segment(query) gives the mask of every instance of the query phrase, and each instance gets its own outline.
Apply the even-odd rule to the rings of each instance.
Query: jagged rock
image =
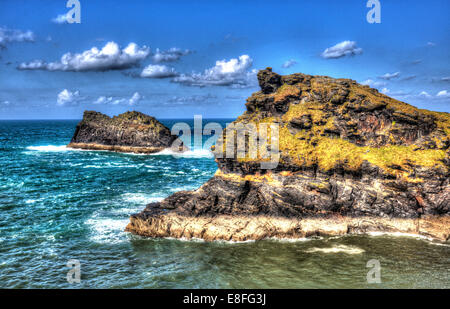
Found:
[[[166,148],[170,147],[177,137],[172,135],[170,130],[154,118],[139,112],[127,112],[111,118],[101,113],[93,111],[85,111],[82,120],[77,126],[73,137],[68,147],[73,148],[96,150],[105,150],[121,152],[148,153],[158,152]]]
[[[279,161],[275,167],[268,170],[261,167],[264,149],[260,148],[257,158],[239,158],[236,151],[231,155],[220,155],[221,150],[226,149],[230,127],[225,130],[214,148],[218,170],[213,178],[196,190],[178,192],[158,203],[149,204],[141,213],[132,216],[126,231],[150,237],[198,237],[210,240],[219,239],[236,240],[259,239],[270,237],[285,237],[292,238],[318,234],[331,235],[371,231],[383,231],[412,233],[446,241],[450,238],[450,191],[449,176],[450,114],[421,110],[380,93],[376,90],[359,84],[352,80],[300,74],[281,76],[267,69],[257,73],[262,91],[254,93],[246,102],[247,111],[233,123],[246,125],[266,123],[279,125],[278,146]]]
[[[266,70],[262,70],[258,72],[257,76],[259,84],[263,93],[265,93],[265,94],[274,92],[277,88],[281,86],[282,82],[281,81],[281,77],[279,74],[272,72],[272,68],[267,68]]]

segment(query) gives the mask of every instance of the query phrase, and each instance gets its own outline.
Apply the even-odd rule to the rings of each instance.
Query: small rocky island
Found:
[[[147,154],[159,152],[167,148],[171,147],[177,136],[171,135],[171,130],[159,122],[159,121],[152,117],[136,111],[128,112],[112,117],[106,115],[95,111],[85,111],[82,120],[77,126],[73,137],[68,147],[71,148],[91,150],[105,150],[119,152],[138,153]],[[176,149],[181,151],[184,149]]]
[[[257,73],[261,89],[246,100],[246,112],[233,123],[277,123],[279,127],[279,165],[271,170],[260,169],[261,159],[216,156],[218,169],[214,177],[196,190],[178,192],[160,202],[149,204],[141,213],[132,215],[126,231],[148,237],[200,238],[207,240],[228,240],[239,241],[269,238],[300,238],[317,235],[341,235],[351,233],[384,232],[398,232],[424,236],[447,242],[450,237],[450,193],[449,176],[450,114],[419,109],[389,97],[367,86],[361,85],[352,80],[299,74],[280,76],[268,68]],[[224,130],[218,144],[226,145],[228,130]]]

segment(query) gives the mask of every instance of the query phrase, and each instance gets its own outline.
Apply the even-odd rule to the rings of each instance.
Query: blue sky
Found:
[[[450,22],[448,18],[450,1],[421,1],[381,0],[381,24],[369,24],[366,19],[367,9],[365,0],[345,1],[149,1],[81,0],[81,24],[65,23],[66,1],[41,1],[1,0],[0,5],[0,119],[80,119],[84,110],[97,110],[111,115],[130,110],[137,110],[161,118],[189,118],[199,113],[205,118],[234,118],[243,113],[245,100],[251,93],[258,91],[255,76],[257,70],[270,66],[280,74],[299,72],[310,74],[350,78],[377,88],[391,96],[422,108],[450,112]]]

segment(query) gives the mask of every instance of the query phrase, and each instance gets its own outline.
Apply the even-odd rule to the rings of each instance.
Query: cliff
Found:
[[[277,125],[277,162],[272,169],[263,169],[261,163],[267,161],[266,155],[270,145],[258,146],[257,156],[239,155],[237,151],[227,152],[229,143],[237,144],[234,138],[235,131],[226,128],[214,148],[218,169],[215,176],[195,191],[178,192],[158,203],[149,204],[141,213],[132,215],[126,230],[139,235],[154,237],[175,237],[234,240],[244,240],[276,237],[283,238],[296,238],[314,235],[340,235],[348,233],[383,232],[400,232],[425,236],[445,241],[450,238],[450,193],[449,176],[450,114],[423,110],[391,98],[367,86],[361,85],[352,80],[299,74],[280,76],[268,68],[257,73],[261,90],[247,99],[246,110],[232,125],[256,126],[264,123]],[[251,139],[245,138],[245,149],[249,149]]]
[[[158,152],[172,145],[177,136],[171,135],[170,129],[166,127],[154,118],[139,112],[128,112],[112,117],[93,111],[85,111],[82,120],[77,126],[73,137],[68,147],[73,148],[93,150],[106,150],[120,152],[147,153],[153,153]]]

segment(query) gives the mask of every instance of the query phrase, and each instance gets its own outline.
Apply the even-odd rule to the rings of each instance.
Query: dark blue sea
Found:
[[[0,288],[367,288],[450,288],[450,245],[407,236],[390,235],[374,236],[353,236],[304,239],[296,241],[272,240],[239,243],[191,241],[171,239],[148,239],[123,232],[130,214],[138,212],[148,203],[160,200],[177,191],[195,189],[212,177],[216,170],[214,159],[208,151],[195,148],[182,156],[175,157],[168,153],[152,155],[123,154],[100,151],[71,150],[66,148],[74,132],[77,121],[0,121]],[[67,282],[67,261],[73,259],[80,260],[81,283]],[[372,258],[380,262],[381,283],[367,283],[367,273],[372,269],[366,265]],[[170,127],[177,121],[163,120],[164,124]],[[232,120],[213,120],[224,125]]]

